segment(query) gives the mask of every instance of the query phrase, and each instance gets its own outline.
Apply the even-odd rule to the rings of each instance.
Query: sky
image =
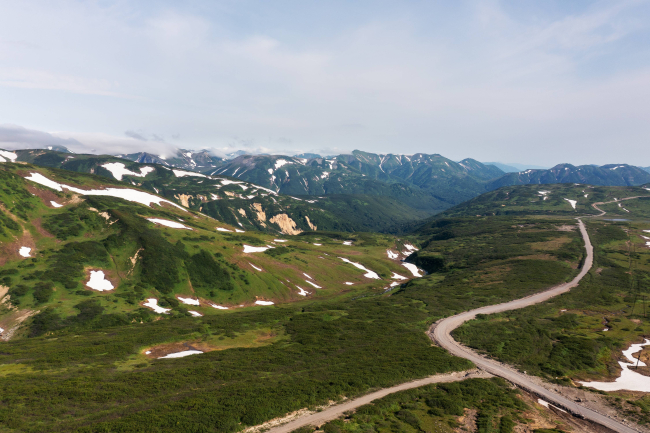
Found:
[[[563,0],[469,1],[283,1],[109,1],[6,0],[0,15],[0,148],[29,148],[62,145],[76,151],[117,154],[143,151],[166,153],[176,148],[207,149],[218,155],[240,149],[253,153],[289,154],[307,152],[338,154],[357,149],[380,153],[438,153],[455,160],[471,157],[483,161],[514,162],[550,166],[560,163],[587,164],[626,163],[650,167],[650,1],[605,1]]]

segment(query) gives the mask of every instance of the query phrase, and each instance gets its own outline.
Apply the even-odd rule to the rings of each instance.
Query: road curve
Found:
[[[567,292],[578,285],[581,279],[586,275],[593,265],[593,247],[583,222],[578,218],[579,227],[585,244],[587,256],[580,272],[572,281],[556,286],[542,292],[509,302],[487,306],[461,313],[441,320],[433,324],[429,330],[429,337],[452,354],[472,361],[478,367],[492,374],[503,378],[557,406],[565,409],[571,413],[607,427],[617,432],[626,433],[636,433],[636,430],[618,421],[580,405],[575,402],[536,384],[530,377],[496,361],[485,358],[455,341],[451,336],[451,332],[466,322],[475,318],[477,314],[492,314],[522,308],[546,301],[551,298]]]

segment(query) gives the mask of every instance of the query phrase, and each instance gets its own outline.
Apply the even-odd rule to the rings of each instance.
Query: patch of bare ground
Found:
[[[558,226],[557,229],[558,231],[569,232],[576,230],[577,226],[575,225],[560,225],[562,226]]]
[[[572,240],[567,236],[562,236],[548,241],[531,243],[531,249],[536,250],[543,250],[550,251],[558,249],[564,245]]]
[[[38,313],[40,311],[36,310],[22,309],[24,310],[17,310],[3,317],[0,321],[0,328],[5,329],[0,335],[0,341],[9,341],[20,327],[22,323],[30,317]]]
[[[478,412],[476,409],[465,409],[463,415],[456,420],[461,424],[455,431],[460,433],[461,432],[468,432],[473,433],[477,431],[477,425],[476,423]]]
[[[191,342],[185,341],[187,342],[178,342],[161,344],[144,350],[143,353],[149,358],[155,359],[174,353],[190,350],[198,350],[206,353],[217,349],[201,341],[195,341]]]
[[[260,425],[246,428],[242,433],[262,433],[274,427],[278,427],[300,418],[309,414],[316,413],[341,402],[332,401],[332,400],[327,403],[329,404],[316,407],[311,409],[305,408],[292,412],[282,417],[275,418]],[[345,397],[342,401],[346,401]]]
[[[538,254],[534,255],[530,255],[514,257],[515,260],[542,260],[557,261],[557,258],[549,254]]]
[[[0,266],[3,266],[7,260],[20,260],[27,259],[26,257],[22,257],[19,253],[20,247],[27,247],[31,248],[30,257],[34,257],[36,245],[30,233],[25,230],[22,237],[13,242],[4,244],[0,249]]]
[[[45,230],[42,226],[42,222],[41,218],[37,218],[31,221],[31,222],[34,227],[39,234],[45,237],[51,238],[55,237],[52,234]],[[57,242],[61,242],[59,241],[57,240]]]
[[[51,200],[63,205],[62,198],[52,191],[48,189],[48,190],[37,188],[35,186],[27,184],[26,188],[30,193],[38,197],[43,201],[45,205],[51,208],[55,207],[51,204]]]

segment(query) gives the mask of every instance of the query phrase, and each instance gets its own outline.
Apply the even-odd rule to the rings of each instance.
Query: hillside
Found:
[[[138,187],[164,197],[171,201],[247,230],[252,229],[290,234],[313,230],[360,231],[400,231],[400,227],[428,216],[430,212],[408,206],[396,199],[382,197],[378,194],[366,195],[362,193],[316,197],[298,197],[285,195],[249,182],[226,176],[212,176],[153,163],[141,164],[110,156],[78,155],[42,150],[25,150],[16,152],[18,161],[23,161],[47,167],[54,167],[82,173],[89,173]],[[396,186],[392,186],[398,198],[406,194]],[[420,204],[421,197],[417,196],[413,204]]]
[[[207,315],[216,313],[221,309],[233,309],[331,296],[360,288],[382,290],[397,281],[393,276],[398,274],[406,280],[411,272],[398,261],[402,251],[411,254],[401,241],[386,235],[342,235],[330,232],[307,232],[299,236],[280,238],[257,232],[246,231],[178,205],[159,196],[94,176],[24,164],[4,164],[0,166],[3,189],[0,196],[3,205],[0,232],[3,284],[9,287],[8,296],[13,308],[0,318],[3,339],[23,320],[39,311],[56,312],[57,319],[47,319],[38,334],[66,325],[66,317],[75,312],[77,304],[101,299],[106,294],[115,295],[115,302],[105,309],[109,317],[96,320],[149,320],[154,318],[159,304],[171,315]],[[390,258],[385,250],[394,250],[394,258]],[[51,305],[55,310],[44,310]]]
[[[594,203],[619,200],[635,196],[645,196],[650,194],[648,187],[637,186],[633,187],[617,186],[611,187],[568,184],[552,184],[550,185],[530,185],[506,186],[494,191],[488,192],[450,209],[436,216],[441,218],[452,217],[465,217],[511,215],[561,215],[565,216],[592,215],[601,213],[593,207]],[[620,212],[625,212],[623,207],[626,203],[622,202]]]

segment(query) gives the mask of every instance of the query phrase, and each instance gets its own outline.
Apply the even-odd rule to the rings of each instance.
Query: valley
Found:
[[[456,357],[451,345],[431,346],[425,331],[442,318],[535,294],[545,289],[592,273],[574,217],[609,212],[588,224],[622,224],[605,220],[625,215],[627,219],[645,215],[645,199],[625,199],[650,194],[644,187],[603,187],[568,184],[505,187],[480,196],[421,222],[406,234],[332,230],[312,213],[298,213],[308,196],[288,196],[230,177],[102,160],[91,164],[107,170],[108,174],[45,167],[23,162],[2,164],[2,278],[0,382],[7,391],[1,399],[0,420],[12,430],[37,431],[44,422],[53,431],[129,431],[147,424],[153,432],[214,425],[215,431],[237,431],[298,411],[349,399],[358,407],[371,401],[353,399],[381,388],[380,398],[393,390],[418,395],[422,389],[441,389],[437,377],[461,378],[476,365],[487,369],[478,358]],[[537,404],[523,403],[506,410],[464,402],[497,424],[514,425]],[[459,412],[429,410],[433,415],[392,419],[401,426],[422,422],[453,426]],[[480,375],[460,383],[486,390],[505,399],[507,385]],[[317,419],[335,426],[341,410],[335,405]],[[263,232],[249,222],[260,212],[265,213]],[[201,191],[219,195],[219,199],[191,201]],[[325,195],[304,209],[312,212],[333,196]],[[418,379],[416,391],[405,391],[403,383]],[[227,203],[220,214],[210,210],[211,203]],[[466,336],[471,320],[453,334]],[[545,399],[563,407],[553,394]],[[601,239],[595,236],[596,260]]]

